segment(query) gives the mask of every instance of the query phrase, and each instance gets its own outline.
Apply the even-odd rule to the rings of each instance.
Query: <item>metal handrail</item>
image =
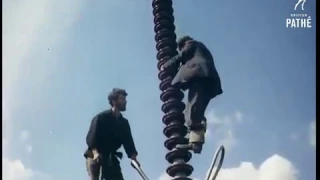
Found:
[[[224,160],[225,150],[224,146],[220,146],[215,153],[214,157],[211,164],[206,176],[205,180],[215,180],[222,166]],[[221,153],[221,157],[218,163],[215,172],[214,170],[215,164],[216,166],[217,160],[218,158],[220,153]]]

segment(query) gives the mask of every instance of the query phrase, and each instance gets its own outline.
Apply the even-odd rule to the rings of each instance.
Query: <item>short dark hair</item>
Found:
[[[118,100],[119,96],[122,95],[126,97],[128,94],[125,89],[115,88],[113,88],[111,92],[110,92],[108,96],[108,100],[110,105],[113,106],[112,101],[114,101]]]
[[[192,40],[194,39],[189,36],[184,36],[180,38],[177,42],[178,47],[180,50],[183,46],[184,48],[185,43],[188,41]]]

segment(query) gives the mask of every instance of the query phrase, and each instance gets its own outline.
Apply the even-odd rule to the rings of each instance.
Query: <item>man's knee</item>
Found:
[[[203,124],[201,123],[206,122],[205,113],[207,107],[209,103],[210,99],[209,99],[205,97],[200,97],[202,98],[197,99],[197,101],[189,105],[192,107],[190,108],[188,113],[187,115],[191,124]]]
[[[192,121],[189,123],[187,125],[190,131],[199,131],[203,130],[205,133],[207,129],[207,124],[206,120],[202,118],[202,121],[200,118],[200,121],[194,122],[196,121]]]
[[[185,111],[185,119],[190,129],[197,129],[199,125],[201,125],[203,121],[206,121],[204,117],[204,112],[201,108],[201,107],[194,104],[189,110]]]

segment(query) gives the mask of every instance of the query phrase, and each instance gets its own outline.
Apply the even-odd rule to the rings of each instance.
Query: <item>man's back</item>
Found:
[[[202,42],[198,41],[192,40],[189,45],[185,46],[182,50],[183,52],[186,48],[193,49],[192,54],[186,61],[184,65],[182,65],[181,70],[181,74],[182,78],[178,76],[176,81],[179,81],[179,79],[184,79],[184,76],[188,77],[189,76],[190,81],[187,82],[189,85],[194,82],[199,83],[203,82],[202,84],[207,87],[205,88],[212,93],[212,97],[214,97],[222,93],[222,91],[220,77],[215,66],[214,59],[210,51],[209,50]]]
[[[213,62],[213,57],[211,53],[208,49],[202,42],[198,41],[196,41],[196,46],[195,44],[196,48],[194,54],[194,58],[199,58],[199,60],[210,62]]]
[[[216,69],[214,62],[214,59],[211,53],[207,47],[201,42],[200,41],[196,41],[195,45],[196,47],[195,49],[193,58],[189,61],[193,61],[194,63],[198,63],[204,70],[207,75],[208,76],[215,77],[219,76]]]

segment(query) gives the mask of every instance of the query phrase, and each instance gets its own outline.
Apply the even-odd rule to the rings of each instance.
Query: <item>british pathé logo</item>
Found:
[[[294,10],[296,10],[299,5],[301,5],[301,9],[304,10],[304,5],[306,1],[307,0],[298,0],[298,1],[295,5]]]
[[[290,18],[287,18],[286,21],[286,27],[289,28],[311,28],[312,26],[312,20],[311,16],[304,12],[305,11],[304,6],[307,0],[297,0],[296,5],[295,3],[293,10],[294,8],[295,13],[290,14]]]

